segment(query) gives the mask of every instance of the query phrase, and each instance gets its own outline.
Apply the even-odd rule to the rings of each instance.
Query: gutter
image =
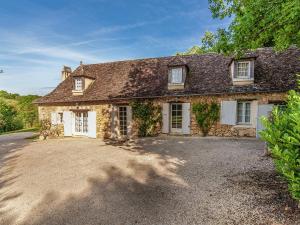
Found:
[[[291,89],[283,91],[281,90],[265,91],[245,92],[233,92],[227,93],[229,92],[217,93],[219,92],[213,93],[191,94],[168,95],[162,95],[152,96],[142,97],[138,96],[134,97],[124,97],[107,99],[89,100],[80,100],[72,101],[54,102],[56,101],[50,102],[41,103],[37,102],[34,102],[34,104],[41,105],[62,104],[71,104],[82,103],[101,102],[107,102],[122,101],[126,100],[143,99],[165,98],[174,97],[172,98],[181,97],[187,97],[206,96],[232,95],[239,94],[253,94],[272,93],[284,93],[289,91]]]

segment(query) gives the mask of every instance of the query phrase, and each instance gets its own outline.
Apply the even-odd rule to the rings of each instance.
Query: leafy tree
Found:
[[[19,109],[19,114],[21,117],[25,126],[28,127],[33,127],[33,126],[38,124],[38,111],[36,105],[32,104],[34,103],[32,102],[40,96],[34,95],[29,95],[25,96],[20,96],[19,99],[18,104],[20,111]]]
[[[0,101],[0,133],[3,132],[5,132],[22,128],[22,124],[20,120],[18,120],[17,115],[17,109],[12,106],[1,100]]]
[[[223,19],[227,17],[233,17],[232,21],[227,29],[218,29],[216,33],[207,32],[202,39],[202,46],[195,46],[186,52],[185,54],[189,54],[196,53],[201,54],[207,52],[230,53],[235,52],[240,54],[247,50],[262,47],[275,47],[276,50],[282,50],[286,49],[292,45],[300,46],[300,5],[299,0],[209,0],[210,8],[213,18]]]
[[[9,93],[3,90],[0,90],[0,97],[7,99],[15,99],[19,97],[21,95],[13,93]]]

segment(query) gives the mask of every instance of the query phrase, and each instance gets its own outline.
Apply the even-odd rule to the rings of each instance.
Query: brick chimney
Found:
[[[71,75],[72,72],[71,67],[65,66],[64,65],[61,73],[61,80],[64,81],[67,77]]]

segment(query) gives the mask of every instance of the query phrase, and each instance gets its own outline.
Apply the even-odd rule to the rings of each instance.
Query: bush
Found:
[[[207,135],[212,126],[213,125],[217,122],[219,118],[219,114],[220,108],[218,104],[213,102],[214,103],[194,103],[192,107],[192,110],[195,115],[197,123],[203,134],[205,136]]]
[[[158,126],[160,125],[162,116],[161,115],[161,108],[158,106],[153,105],[153,103],[149,102],[136,102],[138,101],[131,103],[133,115],[133,118],[138,127],[138,137],[154,136],[158,134]]]
[[[274,159],[275,165],[277,170],[288,182],[289,190],[293,198],[300,201],[300,94],[295,91],[290,91],[286,108],[287,109],[281,110],[277,107],[274,108],[271,115],[269,119],[265,117],[261,118],[263,124],[265,128],[264,130],[260,132],[262,139],[266,141],[269,149]]]
[[[0,100],[0,133],[5,132],[11,131],[13,130],[22,129],[23,127],[22,121],[17,117],[17,111],[15,107],[5,102]]]

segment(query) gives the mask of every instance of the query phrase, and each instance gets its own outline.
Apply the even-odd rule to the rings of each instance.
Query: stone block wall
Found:
[[[79,105],[57,106],[50,106],[42,105],[38,107],[39,114],[39,118],[40,120],[47,119],[51,119],[51,112],[61,112],[65,111],[82,110],[95,111],[96,113],[96,117],[97,125],[96,123],[97,133],[97,138],[109,138],[111,135],[110,122],[111,110],[112,106],[109,104],[104,104],[98,105],[94,104],[96,105]],[[63,130],[63,124],[61,129]]]
[[[51,112],[59,112],[77,110],[83,110],[96,111],[97,115],[97,138],[111,138],[111,118],[112,104],[95,104],[76,105],[62,106],[39,106],[39,115],[40,119],[51,118]],[[288,95],[285,93],[273,93],[271,94],[261,93],[259,94],[240,94],[226,95],[204,96],[178,97],[169,97],[159,98],[152,100],[155,105],[160,105],[162,108],[162,104],[168,102],[191,102],[191,109],[192,111],[192,104],[200,102],[215,102],[220,103],[225,100],[256,100],[258,104],[267,104],[271,102],[280,101],[284,101]],[[215,136],[223,136],[227,137],[234,136],[243,136],[256,137],[256,130],[255,126],[227,125],[223,125],[218,122],[213,126],[208,135]],[[191,136],[192,135],[201,135],[201,132],[196,122],[195,117],[191,111]],[[133,137],[137,135],[137,128],[133,121],[132,131]],[[122,104],[127,103],[128,105],[128,102],[122,102]],[[161,133],[161,126],[160,128],[159,128]]]

